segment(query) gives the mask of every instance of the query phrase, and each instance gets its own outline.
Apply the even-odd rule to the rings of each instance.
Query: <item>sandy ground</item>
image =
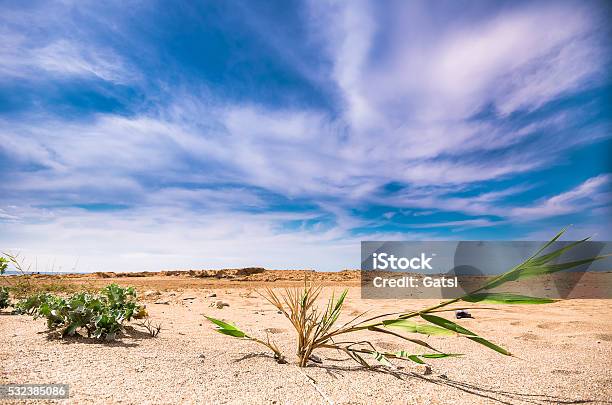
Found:
[[[182,288],[147,297],[146,302],[152,320],[163,323],[164,329],[157,338],[149,338],[138,325],[116,343],[96,343],[84,338],[58,340],[47,335],[44,320],[0,313],[0,383],[70,383],[71,399],[59,403],[164,403],[350,403],[463,404],[496,403],[557,404],[612,403],[612,310],[609,300],[571,300],[540,306],[497,306],[498,311],[474,311],[476,319],[460,320],[464,326],[500,344],[516,354],[515,358],[505,357],[461,337],[433,337],[427,340],[446,352],[466,353],[465,357],[431,360],[434,373],[425,376],[422,369],[408,362],[395,363],[405,367],[393,374],[365,370],[335,351],[319,352],[324,364],[298,369],[294,359],[294,334],[288,321],[263,299],[241,283],[194,288]],[[290,364],[279,365],[257,344],[228,337],[215,332],[202,314],[229,320],[256,336],[265,336],[265,329],[290,359]],[[353,313],[370,309],[373,314],[420,307],[436,302],[423,300],[361,300],[358,287],[352,285],[343,317],[347,320]],[[368,333],[363,334],[382,349],[421,352],[418,347],[391,336]],[[141,292],[161,288],[154,279],[149,285],[141,278],[123,282],[138,285]],[[219,299],[230,305],[220,310],[212,306]],[[339,282],[335,287],[327,287],[325,293],[342,289]],[[213,291],[218,297],[209,298]]]

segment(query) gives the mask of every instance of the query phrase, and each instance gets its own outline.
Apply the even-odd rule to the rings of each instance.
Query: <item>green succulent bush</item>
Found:
[[[125,288],[112,284],[102,289],[99,294],[94,295],[87,293],[78,293],[66,298],[47,293],[41,293],[30,296],[16,303],[15,308],[16,313],[32,315],[36,318],[43,318],[47,319],[47,325],[50,330],[61,330],[62,337],[75,335],[80,330],[85,330],[87,336],[109,341],[114,340],[123,328],[124,323],[136,318],[142,318],[147,315],[144,306],[138,303],[136,293],[133,287]]]

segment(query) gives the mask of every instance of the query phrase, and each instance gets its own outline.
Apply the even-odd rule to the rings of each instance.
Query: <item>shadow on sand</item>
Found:
[[[427,383],[452,388],[481,398],[494,403],[509,405],[520,403],[542,405],[558,404],[562,405],[595,404],[612,404],[612,402],[598,399],[575,399],[545,394],[532,394],[513,391],[489,388],[482,385],[478,385],[451,379],[445,376],[426,376],[413,372],[398,370],[387,370],[380,367],[374,367],[368,370],[360,366],[347,366],[316,364],[309,364],[308,368],[316,368],[323,369],[332,377],[336,379],[344,374],[359,371],[366,371],[392,375],[394,377],[403,381],[417,380]],[[236,363],[255,358],[267,358],[274,360],[273,356],[267,353],[262,352],[247,354],[233,361]],[[316,385],[316,381],[312,377],[306,376],[310,378]],[[335,361],[342,361],[345,359],[332,359]]]
[[[445,376],[427,376],[412,372],[397,370],[386,370],[380,367],[376,367],[368,371],[389,374],[403,381],[407,381],[413,379],[432,384],[453,388],[466,393],[497,403],[510,405],[520,403],[543,405],[556,404],[566,405],[577,404],[612,404],[610,401],[603,401],[599,399],[574,399],[545,394],[533,394],[489,388],[483,386],[451,379]],[[365,369],[360,366],[346,367],[334,365],[316,365],[315,367],[323,368],[331,374],[336,373],[340,375],[344,372],[351,372]]]
[[[130,325],[124,327],[123,332],[114,341],[106,341],[80,335],[61,337],[61,334],[57,331],[50,331],[46,330],[37,333],[41,334],[45,334],[48,341],[58,341],[63,344],[89,344],[112,347],[135,347],[139,346],[139,341],[154,338],[147,332],[139,330]]]

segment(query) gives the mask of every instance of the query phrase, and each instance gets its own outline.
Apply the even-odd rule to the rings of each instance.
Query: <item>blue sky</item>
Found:
[[[0,13],[0,248],[21,253],[40,270],[146,270],[248,266],[334,270],[358,267],[360,240],[451,240],[545,239],[570,223],[569,238],[612,239],[611,200],[612,94],[609,3],[601,1],[470,2],[386,1],[170,2],[2,1]]]

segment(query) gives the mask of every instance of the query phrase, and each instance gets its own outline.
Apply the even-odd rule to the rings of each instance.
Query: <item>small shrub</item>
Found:
[[[62,337],[75,335],[79,330],[84,329],[89,337],[108,340],[114,340],[123,327],[124,322],[128,322],[134,318],[140,318],[146,316],[145,307],[137,303],[135,290],[131,287],[125,288],[112,284],[101,290],[96,296],[85,292],[78,293],[66,298],[47,293],[38,293],[20,301],[15,306],[16,313],[33,315],[35,319],[41,317],[46,318],[48,328],[52,330],[61,330]]]

